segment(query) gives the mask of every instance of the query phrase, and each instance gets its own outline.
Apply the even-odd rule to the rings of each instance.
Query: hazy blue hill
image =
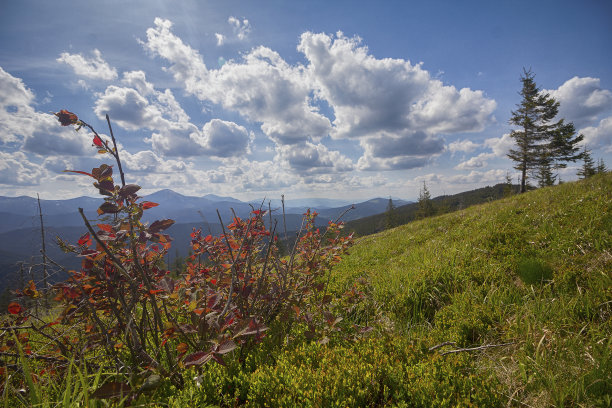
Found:
[[[389,199],[381,198],[376,198],[360,203],[354,204],[355,208],[347,212],[342,218],[343,221],[350,221],[373,215],[382,213],[386,211],[388,205]],[[343,213],[347,210],[351,208],[352,205],[348,205],[338,208],[334,208],[318,210],[319,214],[323,217],[335,220]],[[401,200],[393,201],[395,207],[409,203]]]

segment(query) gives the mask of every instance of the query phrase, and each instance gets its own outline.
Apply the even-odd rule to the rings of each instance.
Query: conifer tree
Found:
[[[396,223],[395,216],[395,207],[393,203],[392,199],[390,196],[388,203],[385,214],[385,229],[389,229],[394,227]]]
[[[417,218],[424,218],[433,215],[434,211],[433,205],[431,201],[430,193],[426,185],[425,181],[423,181],[423,187],[420,191],[418,202]]]
[[[582,167],[578,170],[577,174],[579,178],[584,179],[589,177],[595,174],[597,170],[594,165],[594,162],[590,154],[590,150],[585,147],[582,153],[583,163]]]
[[[547,183],[553,178],[552,168],[562,168],[566,166],[565,161],[576,161],[582,157],[578,150],[577,144],[583,139],[582,135],[575,136],[575,129],[572,123],[566,123],[563,119],[553,122],[558,113],[559,103],[547,93],[542,93],[536,84],[534,79],[535,75],[530,71],[524,70],[521,80],[523,86],[520,93],[522,100],[517,109],[512,112],[510,124],[517,126],[519,130],[513,130],[510,135],[516,141],[516,147],[510,150],[508,157],[516,163],[515,169],[521,171],[521,182],[520,193],[525,192],[528,172],[535,171],[536,175],[543,171],[540,178]]]
[[[599,174],[607,172],[607,169],[604,162],[603,158],[599,158],[598,163],[596,169],[596,173]]]
[[[537,178],[539,187],[543,187],[550,186],[554,185],[557,175],[553,174],[553,170],[551,160],[549,155],[544,154],[541,159],[537,169],[536,178]]]

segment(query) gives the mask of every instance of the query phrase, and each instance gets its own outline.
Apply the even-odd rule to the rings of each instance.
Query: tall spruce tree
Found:
[[[517,126],[519,130],[513,130],[510,135],[516,141],[516,147],[510,150],[508,157],[516,163],[515,169],[521,171],[521,182],[520,193],[525,192],[528,172],[535,172],[540,182],[548,183],[555,180],[551,169],[566,167],[565,161],[574,161],[581,158],[582,154],[578,152],[577,144],[583,139],[582,135],[575,136],[575,129],[572,123],[565,123],[564,119],[553,122],[558,113],[559,103],[547,93],[542,93],[535,83],[533,72],[524,69],[520,79],[523,85],[520,94],[523,100],[512,113],[510,124]]]

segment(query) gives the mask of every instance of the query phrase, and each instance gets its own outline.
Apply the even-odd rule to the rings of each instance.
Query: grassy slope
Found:
[[[374,297],[382,309],[391,315],[398,334],[424,346],[431,346],[446,341],[455,341],[458,348],[515,341],[513,346],[488,349],[484,352],[471,353],[478,369],[493,373],[499,379],[508,398],[538,406],[583,404],[588,405],[609,404],[609,390],[612,386],[611,316],[612,310],[612,173],[583,181],[547,188],[442,216],[413,223],[362,239],[335,271],[337,287],[341,287],[358,277],[365,277],[372,284]],[[549,277],[550,281],[538,282],[540,276]]]

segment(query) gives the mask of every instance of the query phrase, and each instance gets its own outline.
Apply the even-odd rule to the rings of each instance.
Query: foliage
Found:
[[[509,135],[516,141],[516,148],[510,150],[508,157],[516,163],[515,168],[522,172],[521,187],[520,193],[526,192],[527,171],[535,170],[538,175],[540,185],[552,185],[553,176],[551,168],[565,168],[565,161],[577,161],[581,156],[576,145],[583,139],[582,135],[575,136],[575,129],[573,123],[565,123],[563,118],[556,122],[552,122],[558,114],[559,103],[548,94],[542,92],[537,86],[534,79],[535,75],[530,71],[524,70],[521,77],[522,87],[521,92],[522,100],[517,110],[512,112],[510,123],[520,128],[520,130],[513,130]]]
[[[589,151],[585,145],[582,153],[583,157],[583,164],[581,168],[577,171],[577,176],[582,179],[592,176],[598,172],[596,168],[593,160]]]
[[[431,196],[429,191],[426,185],[425,181],[423,181],[423,187],[420,191],[418,201],[418,205],[417,218],[423,218],[428,217],[434,214],[434,209],[433,205],[431,201]]]
[[[126,182],[110,121],[107,117],[111,140],[102,137],[89,125],[70,112],[63,110],[56,114],[62,126],[74,125],[77,129],[88,128],[93,134],[93,144],[100,154],[107,154],[113,157],[120,175],[120,184],[115,183],[113,166],[104,164],[90,171],[66,170],[93,178],[93,185],[104,198],[94,228],[79,209],[88,230],[75,245],[60,241],[61,248],[82,258],[81,270],[69,272],[69,279],[54,286],[57,312],[47,321],[40,321],[18,302],[9,304],[10,318],[3,323],[5,328],[0,334],[1,351],[15,357],[14,347],[23,347],[27,359],[36,362],[36,369],[63,376],[70,361],[112,374],[101,379],[104,383],[92,395],[103,399],[125,397],[133,401],[170,381],[178,390],[184,386],[184,370],[189,367],[200,367],[211,360],[223,366],[234,359],[243,364],[247,355],[268,336],[273,345],[280,346],[298,325],[304,326],[306,339],[326,342],[334,338],[352,338],[364,329],[341,318],[359,298],[358,292],[347,292],[346,296],[333,296],[327,289],[331,268],[338,263],[351,244],[351,237],[340,236],[341,224],[331,223],[324,232],[314,226],[316,213],[308,211],[292,252],[288,258],[281,258],[276,247],[275,225],[266,226],[265,217],[271,212],[255,208],[248,219],[235,218],[220,237],[204,236],[199,229],[192,232],[192,253],[183,275],[175,280],[162,262],[171,246],[171,237],[165,232],[175,221],[167,219],[145,224],[141,220],[144,211],[159,204],[141,200],[137,193],[141,187]],[[41,292],[31,283],[18,294],[24,298],[41,296]],[[23,381],[31,378],[23,368]],[[36,394],[30,383],[28,387],[32,396]],[[18,331],[17,342],[10,337]]]

